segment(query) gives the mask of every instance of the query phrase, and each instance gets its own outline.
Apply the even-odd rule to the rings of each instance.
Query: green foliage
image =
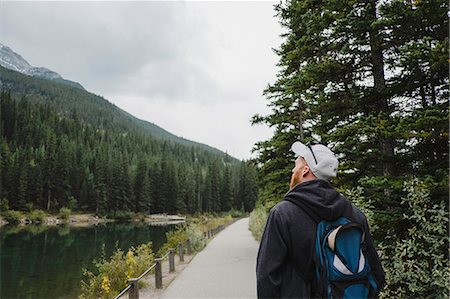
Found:
[[[408,222],[408,228],[405,234],[397,238],[390,236],[394,242],[384,241],[380,246],[383,264],[386,270],[387,285],[380,298],[448,298],[450,291],[450,267],[448,251],[449,245],[449,237],[448,233],[449,215],[447,198],[442,198],[438,200],[432,198],[431,191],[437,186],[431,179],[421,180],[414,178],[405,182],[404,187],[406,194],[401,203],[404,208],[403,219]]]
[[[59,217],[64,220],[68,220],[70,217],[72,212],[71,209],[64,207],[62,207],[59,212]]]
[[[114,252],[108,260],[104,256],[99,260],[94,262],[97,274],[85,269],[83,271],[83,275],[86,279],[81,282],[81,289],[82,293],[78,298],[113,298],[123,289],[127,286],[127,281],[131,278],[136,278],[152,265],[154,261],[154,255],[152,249],[152,242],[140,245],[136,248],[132,247],[126,253],[119,249]]]
[[[199,225],[198,225],[194,223],[193,224],[189,224],[186,228],[186,233],[187,239],[189,239],[193,251],[197,252],[202,250],[206,245],[207,241]]]
[[[8,211],[9,209],[9,203],[7,199],[6,198],[2,198],[0,201],[0,212]]]
[[[188,237],[186,224],[181,226],[178,226],[175,230],[167,232],[166,235],[166,242],[160,249],[157,255],[158,257],[162,257],[163,256],[167,253],[170,248],[177,250],[178,246],[178,244],[186,244]]]
[[[199,224],[203,229],[205,231],[214,229],[218,227],[227,223],[231,222],[234,219],[230,216],[232,215],[227,214],[226,216],[220,217],[207,217],[203,218]]]
[[[128,211],[122,211],[121,210],[117,211],[111,212],[106,215],[106,217],[110,219],[121,220],[129,220],[133,219],[134,215],[136,215],[132,212]]]
[[[384,176],[387,181],[384,192],[399,195],[401,187],[390,185],[402,181],[402,177],[413,173],[436,176],[436,171],[448,168],[448,65],[446,56],[448,52],[448,4],[441,1],[423,1],[411,3],[406,1],[318,1],[295,0],[282,2],[275,7],[282,26],[286,31],[283,42],[278,50],[280,70],[277,74],[277,80],[265,90],[272,113],[266,116],[256,115],[252,123],[264,123],[275,129],[273,137],[255,145],[260,171],[261,194],[268,209],[279,201],[287,190],[293,156],[288,147],[296,140],[319,142],[329,145],[340,157],[340,172],[334,183],[345,189],[350,189],[359,185],[361,179]],[[373,206],[378,210],[388,210],[384,204],[373,199]],[[366,190],[366,196],[371,196],[371,190]]]
[[[204,232],[214,229],[220,226],[231,222],[233,219],[230,214],[220,217],[216,217],[204,214],[194,218],[190,218],[188,221],[189,224],[184,224],[180,225],[174,230],[166,233],[166,242],[158,253],[159,258],[167,253],[169,248],[177,249],[180,242],[184,247],[188,239],[190,240],[191,246],[194,251],[199,251],[206,246],[207,240],[204,235]]]
[[[268,214],[265,207],[261,205],[259,205],[251,212],[249,220],[249,229],[256,240],[259,241],[261,240],[264,230],[268,215]]]
[[[33,203],[26,203],[25,206],[26,211],[30,213],[34,210],[33,207]]]
[[[248,216],[248,213],[242,210],[238,210],[232,209],[226,213],[231,216],[233,218],[243,218]]]
[[[350,189],[345,190],[344,194],[348,199],[366,215],[368,222],[370,228],[375,231],[379,228],[374,220],[374,208],[372,204],[372,199],[364,196],[364,188],[360,186]]]
[[[441,1],[321,1],[295,0],[281,2],[274,7],[281,24],[284,28],[283,42],[276,52],[279,57],[277,80],[264,91],[272,111],[268,116],[254,115],[253,124],[264,123],[274,129],[274,135],[268,140],[257,143],[255,148],[259,170],[260,198],[267,211],[283,198],[287,190],[294,157],[289,147],[296,139],[305,142],[320,142],[328,146],[338,155],[340,163],[338,177],[331,182],[345,193],[368,217],[375,244],[381,244],[388,281],[385,298],[426,298],[448,296],[448,288],[442,283],[449,280],[447,272],[441,268],[448,268],[448,241],[442,233],[448,234],[448,222],[444,221],[448,207],[449,139],[448,116],[449,100],[448,27],[448,3]],[[420,200],[412,195],[411,185],[403,185],[412,175],[423,179],[429,193],[415,189],[422,196]],[[408,201],[421,203],[417,205],[408,205]],[[419,218],[425,221],[417,224]]]
[[[67,204],[67,208],[73,211],[74,210],[77,208],[78,203],[76,199],[72,196],[69,196]]]
[[[239,207],[240,204],[242,210],[246,212],[252,211],[258,198],[257,170],[253,162],[249,161],[245,163],[241,164],[239,186],[238,192],[235,197],[235,206]]]
[[[47,216],[47,213],[44,211],[39,209],[35,209],[37,210],[34,210],[28,214],[27,214],[26,218],[33,223],[37,224],[39,223],[43,223],[45,220]]]
[[[2,211],[1,215],[8,223],[9,224],[13,225],[14,224],[18,224],[20,223],[22,218],[24,217],[22,213],[18,211],[8,210],[4,211]]]

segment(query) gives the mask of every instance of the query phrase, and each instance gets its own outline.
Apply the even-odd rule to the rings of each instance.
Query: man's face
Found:
[[[295,166],[292,170],[292,174],[290,183],[290,187],[291,189],[304,181],[304,177],[309,171],[309,167],[304,158],[299,156],[295,161]]]

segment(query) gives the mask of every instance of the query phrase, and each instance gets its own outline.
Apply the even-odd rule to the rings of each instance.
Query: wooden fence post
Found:
[[[174,249],[170,248],[169,251],[169,272],[174,272],[175,270],[174,252]]]
[[[184,255],[183,246],[180,242],[178,245],[179,254],[180,262],[184,262]]]
[[[160,258],[156,258],[155,260],[156,264],[155,269],[155,285],[156,289],[162,289],[162,265],[161,267],[162,259]]]
[[[139,293],[138,284],[139,280],[136,278],[132,278],[128,280],[128,284],[132,286],[130,290],[129,291],[129,299],[139,299]]]

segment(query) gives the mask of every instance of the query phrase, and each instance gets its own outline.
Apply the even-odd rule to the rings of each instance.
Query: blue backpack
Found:
[[[365,248],[365,235],[363,227],[359,224],[351,221],[343,217],[331,222],[322,220],[318,223],[317,230],[315,254],[316,291],[321,298],[366,298],[373,297],[377,291],[377,285],[372,275]]]

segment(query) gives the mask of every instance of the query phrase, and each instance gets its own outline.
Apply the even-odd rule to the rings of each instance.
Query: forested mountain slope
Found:
[[[241,162],[218,150],[208,146],[177,137],[154,124],[139,120],[100,97],[80,89],[43,79],[28,76],[1,67],[0,72],[1,101],[0,138],[1,171],[0,200],[8,203],[10,208],[20,210],[38,208],[56,211],[62,207],[101,213],[108,213],[118,211],[130,211],[146,213],[209,212],[227,211],[233,208],[249,211],[253,208],[257,196],[256,171],[250,163]]]
[[[191,146],[199,146],[216,153],[224,153],[207,145],[191,141],[177,136],[152,123],[137,118],[122,110],[102,97],[78,88],[41,78],[32,77],[0,66],[0,89],[10,91],[11,95],[16,98],[27,97],[32,98],[34,102],[47,103],[63,115],[75,115],[87,123],[99,127],[112,126],[126,131],[131,129],[140,131],[148,134],[153,137],[174,142],[185,145]]]

